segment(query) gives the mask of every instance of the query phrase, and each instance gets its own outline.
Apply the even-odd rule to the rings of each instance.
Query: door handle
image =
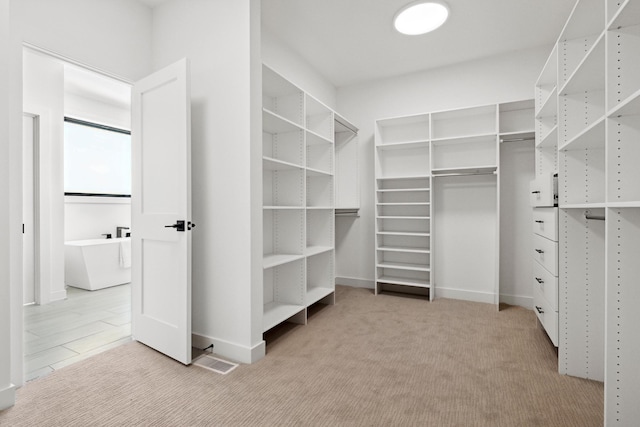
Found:
[[[535,194],[539,194],[542,192],[540,191],[533,191],[530,193]]]
[[[185,230],[185,221],[183,220],[179,220],[174,224],[170,225],[166,225],[165,228],[174,228],[179,232],[184,232]]]
[[[544,251],[540,249],[535,249],[536,252],[540,254],[544,253]]]
[[[543,311],[542,307],[538,306],[535,306],[535,307],[538,312],[538,313],[543,314],[544,314],[544,309]]]
[[[540,223],[541,224],[545,222],[542,220],[535,220],[536,223]]]
[[[544,283],[544,281],[540,278],[536,277],[535,280],[540,284]]]

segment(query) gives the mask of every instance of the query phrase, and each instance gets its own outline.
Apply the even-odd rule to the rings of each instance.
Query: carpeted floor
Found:
[[[534,312],[516,307],[507,307],[498,313],[492,305],[442,299],[432,302],[393,295],[374,296],[371,290],[337,287],[337,305],[316,309],[307,326],[286,325],[268,334],[267,357],[252,365],[242,365],[226,376],[193,366],[185,367],[138,343],[127,344],[55,372],[20,389],[16,406],[0,413],[0,426],[93,426],[97,425],[214,426],[358,425],[373,426],[601,426],[603,422],[603,383],[558,375],[555,351],[536,324]]]

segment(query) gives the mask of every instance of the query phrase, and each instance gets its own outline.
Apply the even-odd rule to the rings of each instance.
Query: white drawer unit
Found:
[[[533,272],[533,282],[534,290],[542,294],[551,307],[551,310],[558,311],[558,278],[552,274],[539,263],[534,261]]]
[[[538,176],[530,182],[530,205],[533,207],[554,207],[557,203],[557,179],[553,173],[547,173]]]
[[[540,292],[536,291],[534,294],[534,309],[538,319],[543,326],[554,346],[558,347],[558,312],[553,310],[548,302]]]
[[[533,232],[550,240],[554,241],[558,241],[558,224],[557,219],[558,217],[556,208],[535,208],[533,211]]]
[[[558,208],[554,207],[533,208],[533,276],[532,280],[534,292],[534,309],[538,319],[549,336],[553,344],[557,347],[559,334],[558,325],[558,310],[559,290],[558,269],[559,271],[558,256]]]
[[[558,273],[558,241],[553,241],[539,235],[535,234],[533,239],[534,243],[534,247],[533,251],[534,259],[547,269],[552,274],[557,277]]]

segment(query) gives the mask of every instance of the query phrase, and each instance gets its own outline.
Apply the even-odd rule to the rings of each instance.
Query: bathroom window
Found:
[[[65,117],[64,130],[64,190],[66,196],[131,197],[131,135],[130,131]]]

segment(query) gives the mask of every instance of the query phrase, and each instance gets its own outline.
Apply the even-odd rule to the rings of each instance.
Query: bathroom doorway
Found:
[[[131,225],[130,191],[121,190],[130,180],[130,154],[127,159],[124,141],[115,152],[104,145],[110,140],[101,136],[100,132],[124,131],[117,134],[121,136],[130,130],[130,85],[39,51],[24,48],[24,81],[25,138],[29,136],[29,125],[36,143],[31,155],[25,147],[24,160],[33,159],[33,171],[29,173],[26,166],[23,190],[25,205],[25,251],[29,251],[27,227],[33,233],[33,256],[24,253],[24,365],[25,381],[33,380],[68,365],[127,342],[131,340],[131,298],[130,279],[122,279],[122,269],[130,268],[125,241]],[[75,282],[70,287],[66,278],[65,253],[69,242],[94,241],[99,250],[110,233],[111,255],[114,260],[113,271],[106,271],[99,264],[85,287],[85,281]],[[101,180],[112,166],[91,160],[109,158],[113,163],[129,162],[128,167],[118,171],[129,176],[105,178],[102,182],[119,182],[117,192],[69,189],[67,165],[74,162],[66,154],[65,138],[71,131],[65,128],[70,123],[77,127],[87,143],[73,148],[86,156],[75,160],[85,169],[75,173],[95,173],[75,180],[82,185]],[[29,211],[33,213],[33,226],[29,228]],[[106,257],[105,253],[98,253],[99,260]],[[122,241],[117,239],[117,233],[123,234]],[[30,186],[28,175],[34,181]],[[32,207],[27,206],[30,199],[33,203]],[[33,286],[27,282],[33,277]]]

